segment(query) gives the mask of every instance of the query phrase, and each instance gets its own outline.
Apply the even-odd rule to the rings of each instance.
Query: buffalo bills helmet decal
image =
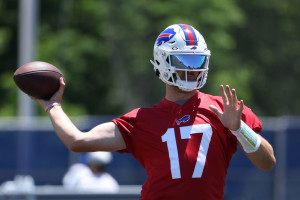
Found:
[[[167,28],[169,29],[165,29],[158,37],[156,41],[156,45],[159,46],[166,42],[167,42],[174,37],[176,33],[173,28]]]

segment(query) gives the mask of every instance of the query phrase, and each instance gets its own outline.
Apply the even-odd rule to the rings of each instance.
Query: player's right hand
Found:
[[[60,86],[57,92],[54,93],[52,97],[48,100],[40,99],[38,99],[34,97],[30,96],[30,98],[39,103],[43,108],[44,109],[49,105],[55,103],[60,103],[62,99],[64,91],[65,86],[65,82],[63,77],[61,77],[60,80]]]

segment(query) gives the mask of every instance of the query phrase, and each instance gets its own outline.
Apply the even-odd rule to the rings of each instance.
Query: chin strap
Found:
[[[251,153],[255,152],[259,149],[261,142],[261,140],[257,133],[256,133],[246,124],[241,120],[241,125],[239,129],[235,131],[231,130],[232,134],[236,136],[238,140],[241,144],[243,148],[246,153]]]
[[[179,79],[175,82],[178,84],[178,88],[184,91],[191,91],[196,89],[198,84],[198,81],[186,81]]]

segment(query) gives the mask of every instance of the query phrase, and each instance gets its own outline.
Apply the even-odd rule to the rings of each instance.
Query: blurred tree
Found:
[[[18,17],[17,12],[18,7],[17,0],[6,1],[4,0],[0,0],[0,59],[1,63],[0,72],[0,92],[1,96],[0,101],[0,116],[11,115],[15,115],[17,111],[17,91],[14,84],[12,80],[12,75],[17,66],[17,41],[18,43],[17,36],[17,21]]]
[[[121,114],[139,106],[150,106],[160,100],[164,94],[164,85],[155,75],[149,60],[153,57],[152,52],[155,39],[162,30],[171,24],[184,23],[192,25],[202,33],[212,53],[208,80],[202,91],[216,95],[220,95],[219,84],[228,84],[237,89],[239,96],[260,115],[300,114],[300,100],[299,95],[296,91],[298,83],[299,66],[299,59],[296,55],[299,47],[299,29],[297,25],[299,17],[295,4],[300,4],[291,0],[285,1],[244,2],[232,0],[187,0],[138,0],[88,0],[42,0],[40,4],[40,20],[39,31],[38,60],[42,60],[53,64],[62,70],[65,75],[67,83],[63,105],[67,113],[71,115],[90,114],[94,115],[107,114]],[[2,62],[0,81],[0,93],[4,94],[0,100],[0,115],[16,115],[16,88],[11,79],[16,66],[17,56],[17,0],[6,1],[0,0],[0,58]],[[40,109],[40,115],[45,113]]]
[[[216,0],[197,1],[171,0],[162,1],[158,0],[150,1],[142,0],[138,1],[132,0],[123,1],[119,0],[110,1],[98,0],[82,1],[66,0],[64,1],[42,1],[40,40],[40,60],[48,61],[62,67],[67,79],[67,86],[64,100],[68,102],[66,109],[70,106],[69,112],[73,112],[77,109],[77,113],[98,114],[109,114],[122,113],[139,106],[149,106],[159,101],[164,93],[164,86],[157,78],[149,61],[152,57],[153,45],[158,34],[170,24],[179,23],[186,23],[197,27],[207,40],[214,57],[221,57],[212,61],[212,66],[224,65],[229,66],[229,53],[235,47],[234,40],[228,33],[231,27],[236,26],[243,22],[243,16],[234,1],[226,0],[221,4]],[[217,85],[216,93],[219,94]]]
[[[253,76],[248,83],[250,87],[248,91],[252,95],[251,103],[260,115],[300,115],[300,94],[297,89],[300,84],[299,74],[300,76],[300,60],[299,56],[300,40],[300,30],[299,26],[300,16],[298,9],[300,5],[299,1],[290,0],[284,1],[272,0],[260,1],[262,2],[246,1],[239,1],[240,6],[243,10],[247,19],[244,26],[234,31],[237,43],[237,52],[239,52],[243,67],[251,70]]]

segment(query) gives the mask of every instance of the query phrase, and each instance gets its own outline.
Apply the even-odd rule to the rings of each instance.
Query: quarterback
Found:
[[[208,75],[209,58],[211,54],[202,35],[192,26],[184,24],[175,24],[166,28],[157,38],[154,45],[154,58],[152,62],[156,74],[166,85],[165,97],[159,102],[151,107],[145,108],[138,108],[120,117],[99,125],[87,132],[82,132],[75,127],[63,110],[60,104],[65,86],[62,78],[59,91],[53,95],[49,101],[35,99],[45,110],[49,115],[56,133],[69,149],[76,152],[109,151],[117,151],[121,153],[131,153],[146,170],[148,179],[143,186],[140,199],[144,200],[153,199],[179,200],[188,199],[211,200],[223,200],[226,174],[230,161],[238,146],[243,150],[245,154],[256,167],[263,170],[271,170],[276,162],[272,146],[259,133],[262,129],[262,124],[258,118],[242,101],[237,99],[236,91],[228,86],[220,86],[221,96],[214,96],[200,92],[199,89],[204,86]]]

